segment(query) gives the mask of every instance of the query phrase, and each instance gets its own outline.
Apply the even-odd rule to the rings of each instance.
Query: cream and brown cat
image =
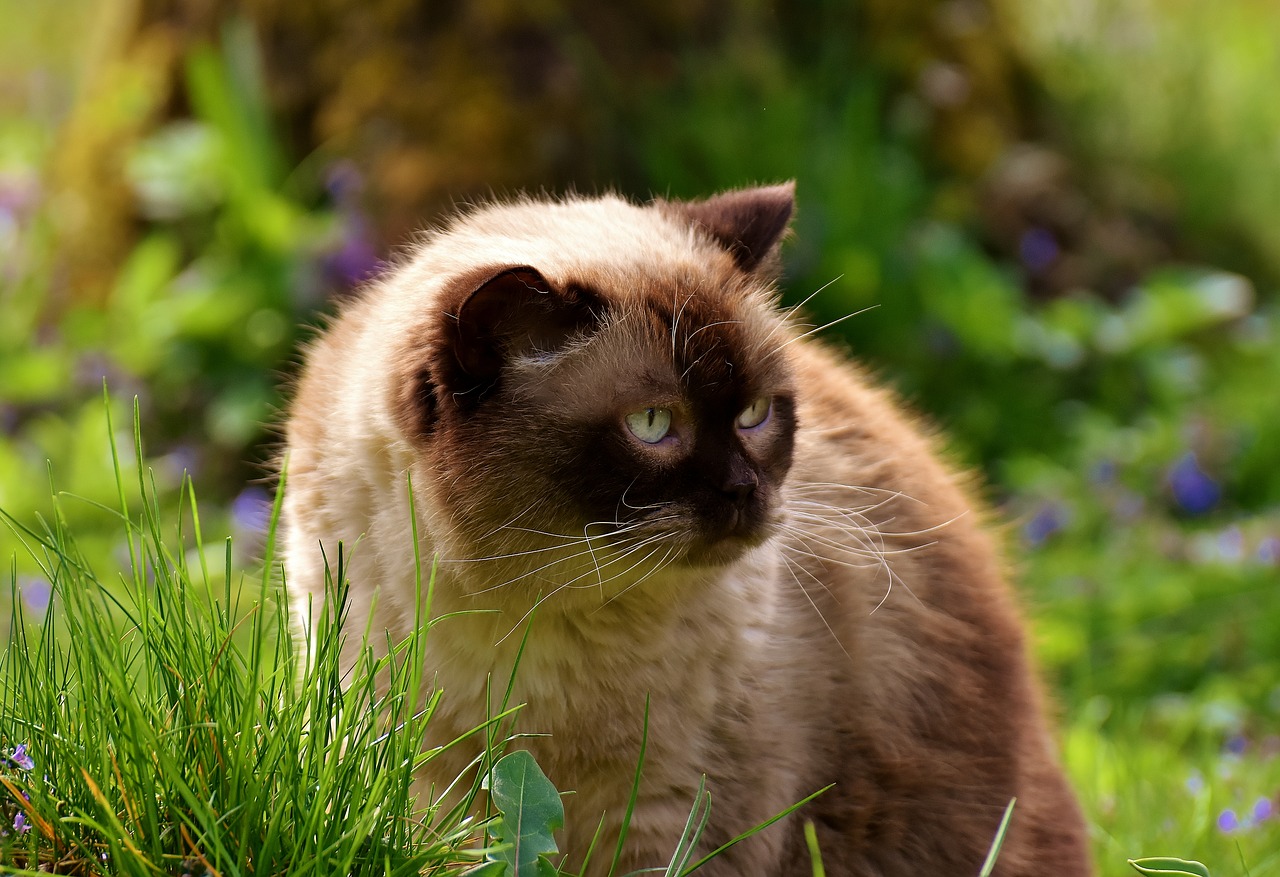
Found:
[[[814,822],[827,875],[976,875],[1011,797],[1018,801],[995,874],[1090,874],[1085,825],[1059,766],[1004,567],[979,505],[896,401],[777,307],[778,247],[793,213],[793,186],[729,192],[704,201],[635,205],[615,197],[524,200],[475,208],[434,233],[400,266],[362,292],[310,349],[288,422],[287,576],[299,610],[322,601],[326,563],[344,542],[351,588],[351,659],[365,626],[403,638],[415,619],[415,551],[406,477],[412,475],[421,557],[438,557],[432,613],[442,617],[425,643],[427,677],[444,690],[425,745],[442,745],[483,723],[510,676],[526,625],[532,625],[513,685],[524,745],[567,798],[562,848],[580,856],[604,814],[606,838],[623,819],[649,701],[648,752],[623,862],[624,870],[665,866],[683,829],[700,779],[705,774],[713,805],[704,844],[709,850],[826,785],[833,787],[797,813],[704,866],[709,875],[810,875],[803,820]],[[481,752],[476,735],[431,762],[423,787],[442,789]]]

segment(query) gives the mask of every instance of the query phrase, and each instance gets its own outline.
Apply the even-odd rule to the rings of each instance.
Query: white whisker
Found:
[[[783,316],[788,319],[818,295],[826,289],[843,278],[844,274],[842,273],[818,288],[804,299],[798,303],[788,308],[783,311]]]
[[[814,327],[804,332],[789,339],[780,346],[775,352],[780,351],[791,344],[820,332],[879,307],[879,304],[866,307],[854,312],[842,316],[822,325]]]
[[[809,604],[814,610],[820,620],[837,645],[847,658],[853,660],[841,640],[825,617],[821,610],[808,592],[795,573],[797,567],[822,587],[830,593],[829,588],[801,565],[795,563],[782,554],[782,559],[798,588]]]

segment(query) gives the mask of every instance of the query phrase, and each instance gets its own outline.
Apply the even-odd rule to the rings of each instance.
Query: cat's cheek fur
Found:
[[[433,628],[425,642],[426,678],[443,690],[425,745],[457,743],[426,764],[421,794],[437,796],[483,752],[483,733],[466,736],[497,712],[510,679],[520,739],[566,797],[567,821],[559,842],[575,863],[605,813],[600,849],[611,850],[626,806],[649,703],[648,753],[622,870],[666,866],[705,773],[713,798],[705,852],[825,785],[833,788],[796,815],[705,866],[709,875],[811,875],[802,819],[813,820],[830,877],[977,873],[1009,798],[1019,803],[995,873],[1001,877],[1090,874],[1085,826],[1058,763],[1014,600],[979,505],[894,400],[846,362],[788,325],[770,282],[793,205],[790,184],[728,193],[702,202],[632,205],[614,197],[515,202],[479,208],[431,236],[406,263],[372,286],[312,345],[287,424],[286,557],[288,586],[306,637],[339,554],[351,585],[346,660],[354,663],[367,624],[375,648],[408,635],[415,618],[415,552],[435,566]],[[646,458],[619,426],[626,413],[656,403],[678,409],[680,443],[668,460]],[[762,394],[774,399],[770,420],[756,433],[737,432],[734,420]],[[413,545],[409,481],[421,544]]]

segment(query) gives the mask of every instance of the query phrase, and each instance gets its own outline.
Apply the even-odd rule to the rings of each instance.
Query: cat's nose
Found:
[[[746,505],[753,495],[758,485],[758,479],[754,472],[747,472],[733,476],[721,486],[721,491],[734,502],[740,508]]]

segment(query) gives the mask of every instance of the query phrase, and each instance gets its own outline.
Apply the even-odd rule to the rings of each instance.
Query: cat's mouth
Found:
[[[772,537],[777,530],[778,522],[761,503],[746,506],[726,505],[713,517],[703,519],[685,553],[686,562],[694,566],[715,566],[734,562],[751,549],[758,547]]]

